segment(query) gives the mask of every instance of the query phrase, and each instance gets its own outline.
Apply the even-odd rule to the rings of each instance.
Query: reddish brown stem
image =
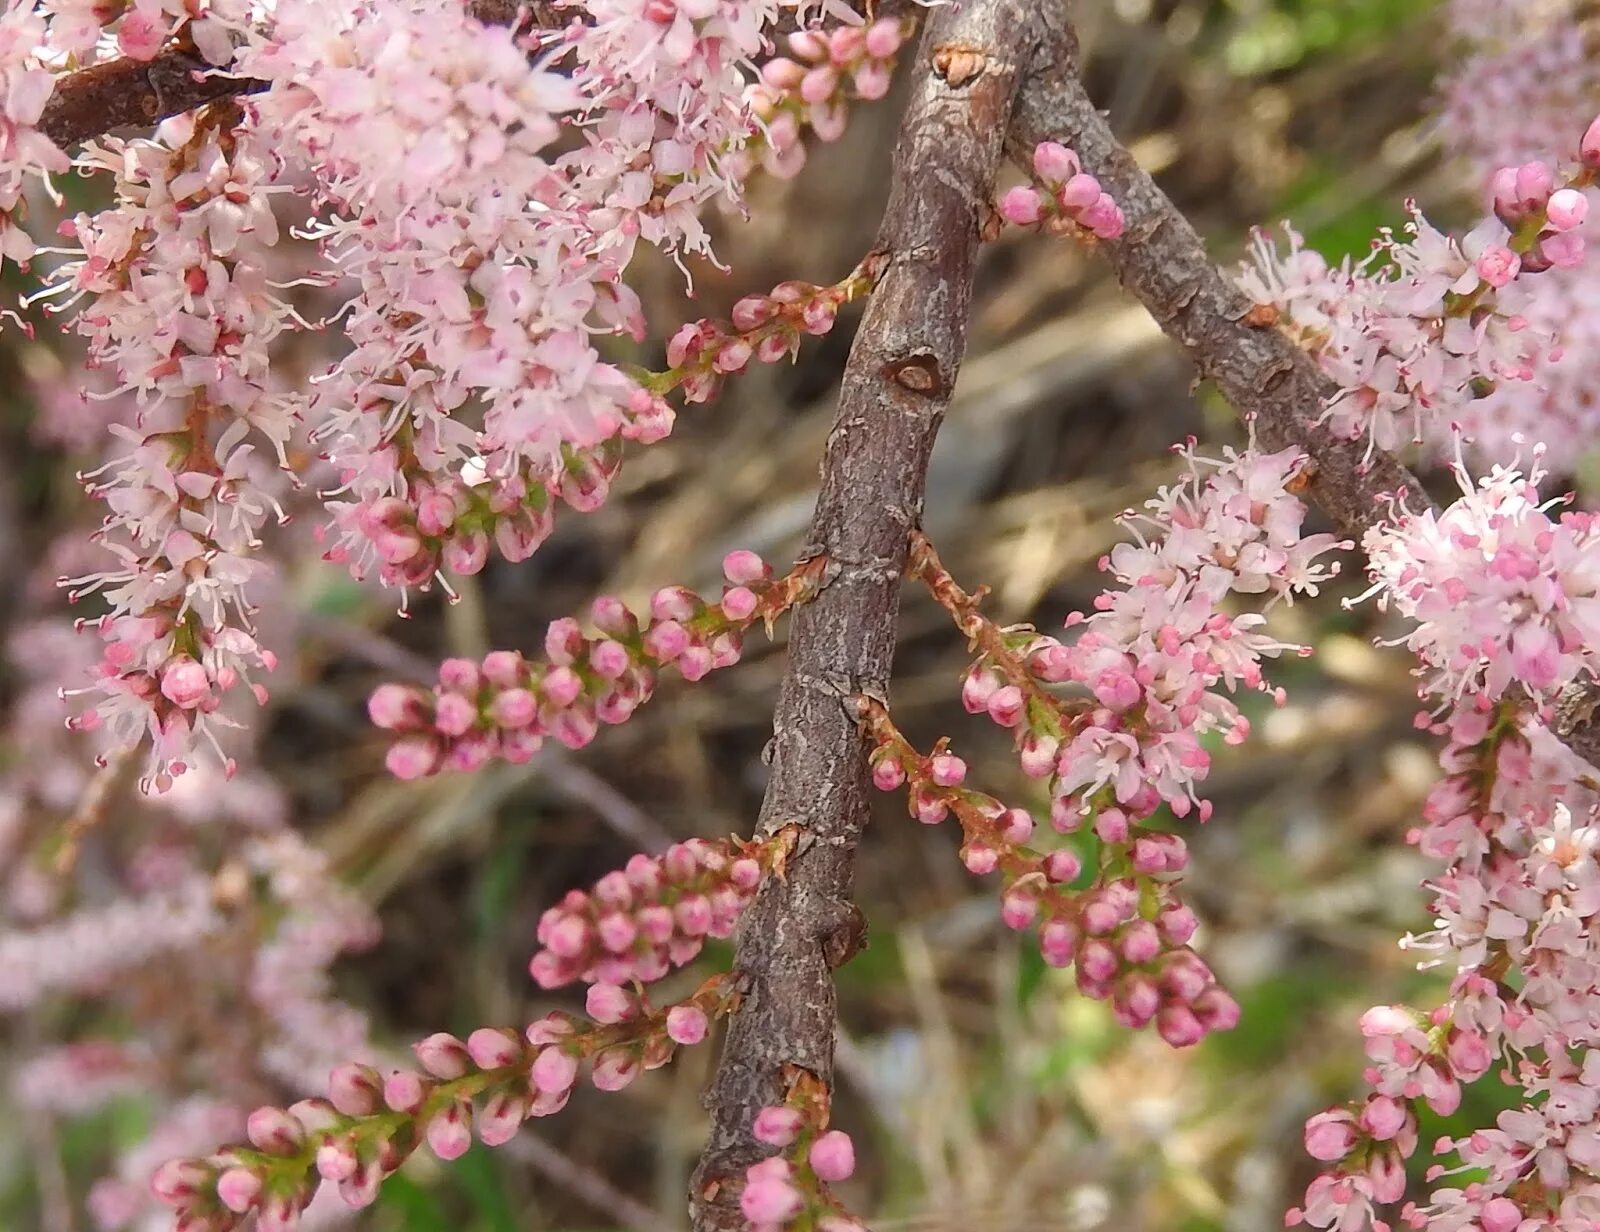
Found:
[[[816,600],[798,609],[769,751],[772,773],[759,824],[764,834],[792,822],[802,834],[785,880],[768,879],[741,923],[735,967],[746,998],[732,1020],[720,1065],[706,1100],[713,1116],[710,1138],[691,1188],[695,1232],[729,1232],[746,1227],[737,1199],[744,1170],[768,1152],[750,1133],[756,1112],[785,1098],[786,1076],[796,1066],[830,1085],[836,1022],[832,971],[860,949],[865,921],[850,899],[855,853],[868,813],[867,746],[845,701],[852,695],[886,696],[909,532],[920,521],[930,452],[964,355],[976,257],[1019,79],[1043,37],[1034,0],[969,0],[933,10],[912,68],[917,77],[896,150],[890,197],[878,246],[888,261],[854,344],[823,466],[822,487],[805,555],[829,557],[829,573]]]

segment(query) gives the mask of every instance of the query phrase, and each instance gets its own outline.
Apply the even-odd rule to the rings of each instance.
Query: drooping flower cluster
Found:
[[[559,619],[546,631],[544,663],[530,662],[517,652],[493,652],[482,661],[448,660],[441,667],[439,685],[431,692],[396,684],[380,686],[368,701],[372,722],[399,735],[385,759],[392,773],[407,780],[448,770],[474,770],[496,757],[518,763],[529,761],[548,737],[575,749],[591,742],[602,724],[620,724],[653,695],[658,672],[670,665],[691,682],[739,661],[743,632],[759,619],[768,621],[810,594],[817,581],[821,560],[809,561],[782,578],[772,579],[770,567],[751,552],[735,551],[723,561],[727,582],[720,603],[710,604],[684,587],[663,588],[651,598],[649,623],[643,624],[617,597],[601,596],[590,610],[599,635],[585,638],[576,620]]]
[[[1125,222],[1121,209],[1094,176],[1084,173],[1077,153],[1059,143],[1047,141],[1036,146],[1032,158],[1034,177],[1043,188],[1023,185],[1010,189],[999,201],[1000,214],[1008,221],[1020,226],[1041,226],[1053,232],[1075,233],[1109,240],[1118,238],[1124,230]]]
[[[541,947],[531,960],[530,973],[541,988],[555,988],[577,981],[615,985],[652,982],[696,958],[708,938],[728,938],[766,872],[782,863],[793,846],[792,829],[763,842],[690,840],[675,844],[659,857],[633,855],[624,870],[607,874],[589,891],[573,890],[541,916],[536,934]]]
[[[1514,682],[1540,701],[1549,701],[1566,683],[1598,676],[1596,655],[1600,652],[1600,529],[1593,514],[1575,510],[1551,517],[1561,500],[1541,502],[1536,487],[1544,475],[1538,450],[1528,473],[1498,465],[1475,483],[1458,461],[1455,473],[1463,494],[1443,512],[1411,512],[1399,501],[1390,520],[1371,529],[1364,541],[1379,607],[1391,606],[1417,625],[1404,639],[1423,665],[1424,692],[1450,702],[1467,697],[1485,703],[1500,701]]]
[[[384,1074],[365,1064],[343,1064],[329,1074],[326,1098],[302,1100],[286,1109],[260,1107],[247,1118],[248,1143],[227,1147],[204,1158],[176,1160],[161,1167],[152,1183],[157,1196],[179,1213],[180,1225],[195,1232],[229,1232],[254,1214],[262,1228],[293,1229],[323,1180],[335,1187],[348,1206],[365,1207],[375,1200],[380,1184],[424,1142],[439,1159],[453,1160],[466,1152],[475,1136],[489,1147],[509,1142],[526,1119],[557,1113],[567,1103],[585,1060],[595,1087],[611,1092],[625,1087],[640,1073],[668,1063],[679,1043],[699,1042],[711,1018],[727,1013],[731,996],[725,977],[713,977],[688,1001],[658,1012],[613,986],[597,985],[592,1000],[603,1014],[595,1025],[555,1012],[531,1024],[525,1032],[499,1028],[477,1029],[464,1041],[441,1032],[414,1045],[419,1070],[395,1069]]]
[[[748,1168],[740,1195],[740,1207],[752,1232],[778,1232],[785,1227],[802,1226],[821,1232],[864,1232],[864,1226],[847,1212],[828,1186],[850,1179],[856,1169],[853,1139],[843,1131],[829,1128],[830,1098],[825,1086],[807,1074],[794,1082],[784,1104],[766,1107],[756,1114],[752,1132],[758,1142],[776,1149],[776,1153]]]
[[[1238,1005],[1217,984],[1209,967],[1188,945],[1197,928],[1196,917],[1177,895],[1178,877],[1187,864],[1186,845],[1176,834],[1131,832],[1126,812],[1105,807],[1095,822],[1106,853],[1085,887],[1075,889],[1085,869],[1080,858],[1067,849],[1045,853],[1028,845],[1036,826],[1030,813],[965,787],[966,764],[942,746],[926,757],[909,745],[880,704],[859,700],[864,729],[875,744],[872,759],[874,785],[885,791],[907,786],[909,813],[925,824],[938,824],[953,814],[963,830],[962,862],[974,875],[1002,874],[1002,920],[1017,931],[1037,925],[1040,951],[1050,966],[1075,968],[1077,986],[1086,996],[1111,1001],[1118,1021],[1134,1030],[1153,1024],[1162,1038],[1177,1048],[1192,1045],[1210,1031],[1230,1029],[1238,1020]]]
[[[262,480],[258,443],[281,461],[290,436],[293,415],[268,388],[268,349],[292,311],[267,280],[259,252],[278,238],[270,193],[271,165],[252,128],[240,125],[230,104],[166,122],[155,141],[113,142],[86,157],[117,178],[119,205],[92,218],[80,214],[69,227],[82,251],[55,272],[55,291],[98,298],[77,317],[76,327],[89,338],[91,362],[109,369],[142,403],[135,424],[117,431],[129,450],[86,478],[87,489],[110,510],[97,538],[116,559],[114,567],[71,580],[74,601],[99,593],[109,608],[93,625],[105,643],[96,685],[84,691],[89,704],[75,721],[84,728],[107,727],[120,746],[133,747],[148,733],[152,743],[145,781],[164,791],[207,746],[227,765],[215,735],[225,694],[244,684],[266,697],[251,675],[271,668],[275,659],[253,636],[251,583],[263,569],[255,554],[263,527],[280,508]]]
[[[1331,266],[1286,227],[1287,251],[1262,232],[1256,233],[1252,261],[1242,269],[1240,284],[1256,303],[1276,309],[1289,334],[1315,354],[1339,391],[1324,409],[1323,418],[1337,433],[1389,451],[1412,441],[1448,442],[1453,424],[1471,412],[1471,404],[1505,382],[1530,382],[1540,367],[1561,355],[1561,341],[1555,334],[1530,328],[1530,310],[1542,288],[1533,275],[1579,266],[1584,254],[1583,229],[1591,202],[1585,192],[1600,167],[1600,122],[1597,118],[1578,145],[1578,169],[1565,182],[1543,161],[1502,167],[1492,175],[1493,213],[1459,239],[1435,229],[1412,203],[1402,238],[1384,228],[1366,260]]]

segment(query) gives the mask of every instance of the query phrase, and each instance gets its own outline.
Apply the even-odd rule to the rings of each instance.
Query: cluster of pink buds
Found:
[[[763,163],[770,173],[786,178],[797,174],[807,160],[802,132],[808,127],[825,143],[838,140],[847,124],[847,100],[851,95],[862,100],[879,100],[888,92],[897,54],[912,30],[910,23],[885,17],[867,26],[841,26],[825,31],[802,30],[788,36],[789,57],[777,56],[762,65],[760,81],[750,86],[745,97],[765,136]]]
[[[1039,143],[1034,152],[1033,167],[1038,186],[1020,185],[1009,190],[999,201],[999,211],[1007,221],[1020,226],[1042,226],[1055,233],[1072,232],[1091,235],[1106,240],[1117,239],[1123,232],[1125,221],[1120,208],[1094,176],[1084,173],[1078,155],[1069,148],[1053,141]]]
[[[717,395],[725,376],[743,371],[753,361],[772,364],[797,355],[803,336],[824,336],[832,330],[842,305],[871,290],[881,270],[881,260],[871,257],[841,282],[826,287],[799,281],[782,282],[769,293],[746,296],[733,305],[731,321],[704,319],[684,324],[670,340],[667,351],[668,370],[650,379],[651,391],[657,394],[679,387],[687,403],[704,403]]]
[[[1590,201],[1581,188],[1593,177],[1591,172],[1580,173],[1571,185],[1559,186],[1555,172],[1543,162],[1534,161],[1515,167],[1501,167],[1492,179],[1494,213],[1520,243],[1492,247],[1477,258],[1478,273],[1493,287],[1505,286],[1520,271],[1535,273],[1554,267],[1571,268],[1580,265],[1585,245],[1580,230],[1588,214]]]
[[[398,470],[407,477],[402,494],[369,495],[360,500],[329,503],[334,520],[318,530],[319,537],[333,540],[323,558],[348,566],[356,577],[364,577],[374,565],[382,583],[399,588],[428,589],[441,571],[468,577],[484,569],[493,546],[510,563],[529,558],[553,532],[557,500],[580,512],[592,512],[604,504],[621,463],[623,442],[654,443],[671,434],[675,414],[662,397],[638,388],[629,397],[626,413],[618,415],[615,435],[590,447],[565,446],[554,462],[523,463],[503,474],[494,473],[482,459],[470,459],[453,474],[418,465],[408,450],[398,451]],[[396,405],[381,387],[353,396],[357,412],[393,423]],[[343,465],[340,477],[348,484],[356,478],[355,470]]]
[[[706,1036],[711,1019],[729,1012],[731,996],[726,978],[718,975],[681,1004],[659,1012],[619,988],[601,985],[591,991],[592,1025],[558,1012],[533,1023],[524,1031],[481,1027],[464,1040],[438,1033],[413,1046],[419,1067],[381,1073],[368,1065],[344,1064],[331,1071],[327,1099],[307,1099],[284,1109],[262,1106],[247,1119],[248,1144],[227,1147],[204,1159],[177,1160],[161,1166],[151,1183],[156,1196],[178,1211],[181,1232],[230,1232],[254,1213],[260,1232],[290,1232],[322,1180],[336,1184],[346,1203],[359,1209],[374,1202],[380,1185],[424,1142],[442,1161],[460,1157],[476,1137],[491,1148],[509,1142],[526,1119],[558,1113],[566,1104],[586,1061],[596,1088],[619,1091],[641,1073],[668,1063],[678,1045],[697,1043]]]
[[[598,634],[587,638],[573,618],[553,621],[545,637],[546,661],[532,663],[515,651],[493,651],[480,662],[452,658],[441,665],[439,683],[432,691],[399,684],[383,684],[369,697],[368,712],[375,725],[400,735],[387,754],[386,764],[398,778],[413,779],[446,770],[473,771],[496,757],[518,764],[529,761],[548,736],[571,748],[585,747],[603,724],[621,724],[653,693],[658,672],[669,664],[690,682],[739,661],[743,634],[757,619],[769,622],[813,591],[821,560],[809,561],[779,579],[755,553],[737,550],[724,558],[725,585],[720,603],[710,604],[684,587],[668,587],[654,593],[646,625],[615,596],[598,597],[590,610]]]
[[[780,866],[793,847],[794,829],[788,827],[764,842],[690,840],[672,846],[661,856],[634,855],[623,870],[607,874],[589,891],[573,890],[541,916],[536,935],[541,947],[530,962],[530,973],[541,987],[551,989],[577,981],[608,984],[649,983],[696,958],[708,938],[727,938],[766,872]]]
[[[776,1148],[779,1152],[749,1167],[740,1197],[741,1209],[753,1232],[776,1232],[790,1226],[812,1228],[820,1232],[864,1232],[863,1225],[847,1213],[826,1186],[850,1179],[855,1170],[855,1147],[848,1133],[827,1128],[830,1102],[826,1088],[808,1075],[794,1084],[784,1105],[767,1106],[757,1114],[751,1132],[760,1143]]]
[[[1178,835],[1134,831],[1126,811],[1108,805],[1100,809],[1094,826],[1105,851],[1089,885],[1074,889],[1085,870],[1079,857],[1068,849],[1044,853],[1027,846],[1036,826],[1031,814],[964,786],[967,766],[941,743],[926,756],[907,743],[881,704],[859,697],[856,710],[874,747],[871,757],[873,782],[881,791],[907,787],[909,813],[925,824],[937,824],[953,814],[963,830],[962,863],[975,875],[1002,874],[1001,915],[1007,926],[1019,931],[1037,925],[1041,954],[1052,967],[1075,966],[1077,986],[1086,995],[1111,1002],[1118,1021],[1135,1030],[1153,1023],[1161,1037],[1177,1048],[1194,1044],[1210,1031],[1230,1029],[1238,1020],[1239,1006],[1217,983],[1207,964],[1187,945],[1198,927],[1194,913],[1177,897],[1178,876],[1188,864],[1186,846]]]

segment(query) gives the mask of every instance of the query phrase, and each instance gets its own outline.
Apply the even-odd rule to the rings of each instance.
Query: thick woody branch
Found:
[[[1031,75],[1020,97],[1007,143],[1013,158],[1026,165],[1039,141],[1056,140],[1075,148],[1083,163],[1119,204],[1127,221],[1123,236],[1101,247],[1126,289],[1144,304],[1164,331],[1185,349],[1202,377],[1210,379],[1239,413],[1252,418],[1257,439],[1270,449],[1298,448],[1313,460],[1307,494],[1347,536],[1357,541],[1387,514],[1386,496],[1405,490],[1412,508],[1423,508],[1428,499],[1418,480],[1392,455],[1334,435],[1315,421],[1323,405],[1339,391],[1310,356],[1277,329],[1212,261],[1195,229],[1117,139],[1088,96],[1079,76],[1078,47],[1064,4],[1046,5],[1040,21],[1049,29],[1051,67]],[[1589,721],[1600,697],[1590,686],[1572,686],[1559,704],[1551,727],[1580,757],[1600,767],[1600,724]]]
[[[850,901],[855,855],[868,810],[867,746],[845,701],[854,694],[885,698],[910,531],[920,523],[929,455],[964,355],[975,262],[1020,73],[1032,60],[1041,38],[1037,0],[968,0],[933,10],[912,70],[918,75],[896,147],[891,194],[878,244],[888,262],[852,350],[823,464],[821,491],[804,555],[827,558],[826,582],[814,600],[796,611],[770,751],[771,776],[758,827],[764,835],[794,823],[803,834],[783,876],[769,878],[740,924],[735,967],[743,1000],[734,1016],[707,1102],[713,1117],[710,1138],[692,1185],[691,1206],[696,1232],[746,1228],[738,1207],[739,1177],[766,1152],[750,1135],[757,1110],[783,1101],[788,1077],[802,1071],[830,1083],[836,1023],[832,972],[862,946],[865,921]]]

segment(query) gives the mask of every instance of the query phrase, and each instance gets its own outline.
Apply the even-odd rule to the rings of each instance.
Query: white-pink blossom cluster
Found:
[[[1046,712],[1029,713],[1018,684],[983,662],[970,675],[962,697],[969,711],[984,712],[1016,731],[1025,771],[1050,780],[1056,825],[1073,829],[1092,810],[1113,805],[1141,821],[1164,802],[1183,817],[1196,805],[1203,820],[1211,810],[1195,793],[1211,762],[1199,737],[1219,730],[1230,744],[1244,740],[1249,725],[1230,696],[1239,688],[1270,690],[1261,671],[1261,660],[1298,649],[1268,634],[1260,611],[1228,612],[1232,595],[1291,601],[1295,595],[1314,594],[1338,570],[1319,559],[1343,545],[1332,534],[1303,535],[1306,506],[1290,489],[1307,464],[1296,451],[1227,451],[1220,462],[1198,456],[1191,444],[1180,449],[1189,473],[1146,504],[1148,512],[1124,516],[1135,540],[1118,545],[1100,564],[1120,585],[1097,596],[1093,615],[1074,614],[1067,626],[1082,630],[1071,645],[1036,635],[1025,648],[1028,670],[1042,684],[1078,684],[1093,699],[1059,731]]]
[[[1544,475],[1538,450],[1526,475],[1515,466],[1496,466],[1475,482],[1456,464],[1461,496],[1442,512],[1411,512],[1397,500],[1391,519],[1374,527],[1364,539],[1377,602],[1416,623],[1403,641],[1420,659],[1425,692],[1453,701],[1465,697],[1487,703],[1501,700],[1514,682],[1540,701],[1550,701],[1563,685],[1600,674],[1600,525],[1593,514],[1575,510],[1551,516],[1562,500],[1542,501],[1536,487]]]
[[[1501,166],[1488,175],[1493,212],[1459,238],[1438,230],[1408,201],[1410,220],[1399,235],[1384,227],[1367,259],[1331,265],[1285,226],[1286,249],[1262,231],[1255,234],[1251,260],[1241,269],[1240,285],[1256,303],[1277,310],[1281,327],[1315,355],[1338,389],[1321,416],[1339,434],[1390,451],[1412,442],[1449,443],[1456,423],[1473,413],[1473,403],[1503,385],[1532,382],[1540,370],[1563,356],[1557,323],[1537,311],[1545,271],[1574,269],[1583,263],[1593,170],[1589,143],[1600,140],[1599,118],[1579,142],[1577,169],[1566,178],[1541,160]]]
[[[249,125],[233,128],[216,115],[177,117],[163,125],[156,140],[112,141],[85,156],[88,163],[115,176],[119,202],[94,217],[79,215],[68,227],[79,247],[55,273],[52,291],[70,302],[93,296],[76,317],[76,328],[89,339],[91,363],[107,370],[141,403],[133,425],[113,427],[127,451],[85,477],[86,486],[109,510],[96,539],[114,559],[109,568],[70,580],[74,601],[98,594],[107,611],[91,624],[104,643],[97,683],[83,690],[86,706],[75,722],[83,728],[107,728],[118,746],[131,747],[150,737],[146,784],[164,790],[207,748],[229,765],[215,737],[225,695],[243,685],[266,697],[254,675],[271,669],[275,657],[255,640],[250,584],[266,568],[256,555],[263,527],[283,513],[262,474],[284,457],[293,424],[292,410],[269,386],[269,346],[287,325],[292,310],[266,276],[261,255],[279,236],[269,190],[274,164]]]
[[[24,264],[33,256],[37,244],[15,219],[29,178],[65,172],[71,164],[66,154],[36,127],[54,86],[54,74],[39,62],[44,49],[45,21],[35,3],[13,3],[0,16],[0,258]]]

